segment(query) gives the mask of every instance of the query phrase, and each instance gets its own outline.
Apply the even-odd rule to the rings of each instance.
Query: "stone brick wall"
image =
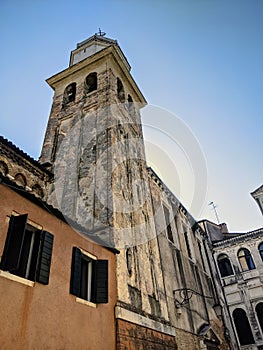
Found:
[[[123,320],[117,319],[117,350],[164,350],[177,349],[177,347],[174,336],[168,335],[154,330],[131,323]],[[187,349],[192,349],[191,347]]]
[[[36,161],[21,150],[13,144],[2,137],[0,137],[0,173],[16,183],[18,185],[26,191],[33,193],[36,196],[42,199],[46,200],[48,191],[52,178],[52,174],[43,167]]]

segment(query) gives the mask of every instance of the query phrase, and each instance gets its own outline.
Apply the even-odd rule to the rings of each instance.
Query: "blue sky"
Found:
[[[208,177],[204,182],[207,187],[207,196],[203,202],[203,211],[191,213],[198,219],[205,218],[215,221],[214,213],[208,205],[210,201],[215,201],[220,220],[227,222],[232,231],[248,231],[262,226],[262,217],[250,193],[263,183],[263,120],[262,116],[263,86],[263,2],[259,0],[165,0],[101,1],[1,0],[0,5],[0,31],[2,47],[0,96],[1,102],[1,124],[0,133],[36,159],[39,155],[52,100],[52,91],[45,82],[47,78],[68,67],[70,51],[80,42],[92,35],[101,27],[109,37],[117,40],[132,67],[132,74],[150,105],[154,105],[166,110],[180,118],[196,137],[203,151]],[[158,171],[171,189],[176,188],[175,177],[164,165]],[[149,163],[161,167],[158,158],[154,160],[154,154],[149,154]],[[190,207],[189,192],[181,198],[186,207]],[[146,139],[151,141],[151,130],[145,128]],[[176,153],[168,144],[167,152]],[[187,192],[187,185],[181,192]],[[188,189],[192,191],[192,184]]]

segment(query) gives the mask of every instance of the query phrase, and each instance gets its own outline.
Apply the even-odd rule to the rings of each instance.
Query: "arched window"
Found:
[[[36,184],[34,186],[33,184],[32,190],[34,194],[41,198],[43,198],[44,194],[42,189],[40,185]]]
[[[85,81],[86,87],[86,92],[89,93],[93,91],[97,90],[97,74],[98,73],[94,72],[92,73],[91,73],[87,76]]]
[[[122,82],[118,77],[117,79],[117,94],[120,101],[121,102],[123,103],[125,100],[125,95],[124,88]]]
[[[15,175],[14,179],[15,181],[19,186],[26,187],[27,183],[26,179],[24,175],[20,173],[19,173]]]
[[[134,114],[135,110],[134,103],[132,98],[129,94],[127,99],[128,101],[128,108],[130,112],[130,113]]]
[[[263,303],[261,302],[256,305],[256,309],[257,317],[262,331],[263,333]]]
[[[225,254],[220,254],[217,259],[217,261],[221,277],[224,277],[229,276],[234,274],[231,263],[227,255]]]
[[[64,106],[69,103],[74,101],[76,96],[76,83],[72,83],[66,87],[64,91],[63,102],[63,106]]]
[[[238,253],[238,257],[240,265],[241,265],[242,271],[252,270],[255,269],[255,265],[253,259],[249,250],[245,248],[241,248]]]
[[[8,167],[5,162],[1,161],[0,162],[0,173],[5,176],[8,174]]]
[[[254,340],[252,332],[246,313],[243,309],[239,308],[238,308],[233,311],[233,315],[235,326],[239,340],[241,346],[244,345],[254,344]]]
[[[260,243],[258,247],[259,253],[260,254],[262,261],[263,259],[263,242],[261,243]]]

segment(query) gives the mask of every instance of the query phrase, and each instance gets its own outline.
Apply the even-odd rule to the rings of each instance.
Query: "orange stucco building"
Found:
[[[67,223],[59,212],[5,177],[1,177],[0,192],[0,252],[1,256],[0,285],[0,298],[1,321],[0,348],[4,350],[13,349],[108,349],[115,349],[115,332],[114,309],[116,302],[116,279],[115,252],[105,248],[89,239],[75,230]],[[88,285],[81,285],[79,289],[75,282],[79,277],[83,280],[88,273]],[[24,238],[19,242],[18,232],[24,224]],[[82,272],[75,269],[74,263],[80,259]],[[16,240],[12,240],[12,231],[15,231]],[[40,233],[40,241],[37,240]]]

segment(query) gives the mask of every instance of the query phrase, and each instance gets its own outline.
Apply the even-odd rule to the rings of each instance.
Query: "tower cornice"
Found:
[[[111,45],[100,51],[75,64],[56,74],[45,80],[54,91],[59,83],[63,80],[76,73],[86,67],[104,59],[112,60],[119,68],[134,90],[137,96],[136,102],[140,102],[144,106],[148,103],[138,87],[130,72],[129,66],[127,66],[127,61],[119,47],[119,46],[115,45]]]

